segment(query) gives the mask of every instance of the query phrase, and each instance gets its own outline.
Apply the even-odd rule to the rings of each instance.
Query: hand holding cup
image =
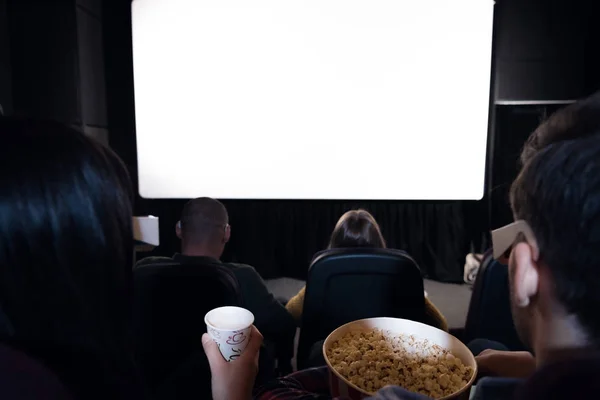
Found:
[[[205,317],[205,322],[207,326],[207,331],[210,336],[216,343],[224,359],[229,362],[239,358],[247,346],[251,338],[252,330],[252,325],[254,321],[254,315],[249,311],[243,308],[237,307],[219,307],[208,312]]]
[[[210,311],[205,318],[208,332],[202,336],[202,343],[209,362],[211,371],[212,395],[214,400],[246,400],[251,398],[252,390],[258,369],[258,363],[259,353],[263,338],[261,334],[253,325],[240,329],[248,320],[248,314],[234,310],[220,311],[212,315]],[[219,316],[225,315],[225,321],[221,320]],[[253,316],[245,309],[252,317],[249,324],[253,323]],[[247,317],[237,318],[241,315]]]

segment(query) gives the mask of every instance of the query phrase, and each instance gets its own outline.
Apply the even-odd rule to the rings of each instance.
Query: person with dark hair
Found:
[[[600,118],[597,117],[600,112],[600,91],[591,96],[559,110],[542,123],[530,136],[523,147],[520,158],[521,167],[525,165],[539,151],[552,144],[560,141],[576,139],[592,136],[600,134]]]
[[[370,248],[386,248],[386,243],[378,224],[373,216],[367,211],[362,208],[357,210],[351,210],[343,214],[338,221],[331,235],[328,249],[341,248],[367,247]]]
[[[597,271],[600,264],[600,136],[591,134],[580,139],[556,141],[529,158],[511,188],[511,204],[516,222],[493,232],[494,257],[508,259],[513,320],[523,342],[534,351],[537,371],[522,390],[532,394],[542,390],[546,382],[535,377],[551,374],[560,381],[562,375],[568,375],[568,367],[561,371],[561,363],[577,363],[580,357],[596,354],[600,343],[600,320],[596,311],[600,305],[600,276]]]
[[[386,248],[386,243],[379,226],[374,217],[368,211],[361,209],[356,210],[351,210],[343,214],[338,221],[331,235],[328,249],[343,248]],[[426,296],[425,298],[426,323],[448,332],[448,326],[444,316]],[[290,299],[286,305],[286,309],[291,313],[299,326],[301,322],[306,288],[304,287],[295,296]]]
[[[541,151],[551,145],[564,141],[596,137],[600,140],[600,91],[591,96],[559,110],[543,122],[539,126],[530,136],[524,145],[519,160],[522,168]],[[477,354],[477,360],[481,376],[496,376],[520,378],[528,377],[535,371],[536,365],[535,359],[531,353],[520,351],[504,351],[489,349]]]
[[[0,272],[0,398],[15,400],[47,399],[52,400],[99,400],[114,399],[133,400],[150,398],[135,364],[132,332],[132,265],[133,261],[132,190],[126,167],[112,151],[81,133],[53,122],[39,122],[7,118],[0,120]],[[253,382],[257,373],[257,361],[262,335],[253,327],[252,341],[235,364],[247,381]],[[243,399],[251,398],[251,386],[237,389]],[[221,380],[211,387],[215,393],[224,391]]]
[[[35,122],[5,118],[0,120],[0,305],[1,312],[0,343],[48,368],[75,399],[134,399],[143,397],[143,387],[135,367],[132,346],[130,300],[131,296],[133,249],[131,197],[132,193],[126,168],[113,152],[81,134],[57,123]],[[5,385],[1,387],[0,396],[4,398]]]
[[[170,259],[180,264],[196,265],[200,268],[225,267],[231,270],[237,279],[245,308],[251,311],[255,317],[254,323],[264,336],[266,342],[274,346],[278,355],[280,369],[287,372],[291,370],[291,365],[287,365],[293,356],[293,341],[296,330],[295,322],[282,304],[271,294],[262,278],[252,266],[242,264],[222,262],[220,259],[231,236],[231,230],[228,213],[224,205],[219,200],[204,197],[190,200],[184,206],[180,220],[176,225],[176,235],[181,239],[181,253],[177,253]],[[155,262],[165,261],[164,257],[150,257],[140,260],[137,264],[136,268],[147,266]]]

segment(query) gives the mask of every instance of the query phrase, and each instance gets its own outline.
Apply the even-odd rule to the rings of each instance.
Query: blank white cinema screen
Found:
[[[189,198],[203,196],[227,199],[319,199],[476,200],[483,197],[490,94],[493,11],[493,0],[133,0],[132,9],[136,125],[140,194],[146,198]]]

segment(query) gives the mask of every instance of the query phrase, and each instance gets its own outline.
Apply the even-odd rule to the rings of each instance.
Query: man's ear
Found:
[[[175,228],[176,234],[179,239],[182,239],[181,225],[181,221],[178,221]]]
[[[517,297],[514,299],[517,306],[524,308],[530,304],[532,298],[538,293],[539,285],[539,267],[535,251],[527,242],[521,242],[514,246],[512,253],[513,261],[512,269],[514,267],[513,276],[513,295]]]
[[[228,243],[230,239],[231,233],[231,227],[230,225],[226,225],[223,239],[223,243]]]

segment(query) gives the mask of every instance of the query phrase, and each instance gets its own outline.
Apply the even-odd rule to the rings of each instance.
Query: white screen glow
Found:
[[[190,198],[204,196],[226,199],[316,199],[477,200],[483,196],[484,185],[490,87],[493,13],[493,0],[133,0],[132,9],[136,123],[140,194],[146,198]]]

